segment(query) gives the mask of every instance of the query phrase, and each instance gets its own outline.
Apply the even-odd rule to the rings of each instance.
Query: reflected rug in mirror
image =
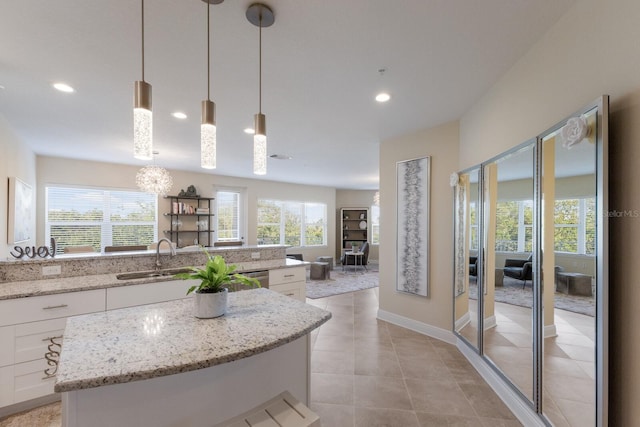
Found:
[[[529,280],[523,290],[521,280],[505,277],[502,287],[496,287],[495,292],[495,301],[525,307],[532,307],[533,301],[531,283]],[[554,308],[560,309],[593,317],[595,314],[595,301],[593,297],[570,295],[557,292],[554,295]],[[472,299],[477,299],[477,287],[475,277],[470,277],[469,296]]]
[[[308,271],[307,270],[306,293],[307,298],[315,299],[335,295],[377,287],[379,284],[379,274],[377,268],[377,264],[375,267],[370,265],[367,271],[361,272],[362,271],[354,272],[351,268],[343,272],[341,266],[336,266],[330,274],[331,279],[327,280],[310,280]]]

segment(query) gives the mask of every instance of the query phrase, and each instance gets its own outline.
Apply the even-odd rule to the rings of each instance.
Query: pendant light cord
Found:
[[[259,75],[259,112],[261,115],[261,107],[262,91],[261,86],[262,88],[262,52],[261,48],[262,42],[261,43],[262,21],[262,10],[260,10],[259,19]]]
[[[144,69],[145,71],[144,62],[144,11],[144,0],[141,0],[141,29],[142,39],[141,37],[142,45],[142,50],[141,48],[142,54],[142,81],[144,81]]]
[[[210,102],[210,2],[207,2],[207,98]]]

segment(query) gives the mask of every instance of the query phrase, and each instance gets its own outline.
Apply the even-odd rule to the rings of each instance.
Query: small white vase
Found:
[[[227,309],[227,302],[228,290],[225,288],[223,292],[211,293],[203,293],[195,292],[194,303],[194,316],[198,318],[212,318],[219,317],[225,314]]]

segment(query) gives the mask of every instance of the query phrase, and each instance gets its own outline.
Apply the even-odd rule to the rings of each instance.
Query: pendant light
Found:
[[[272,10],[267,6],[261,3],[254,3],[247,8],[246,16],[249,21],[254,25],[259,27],[259,113],[254,116],[254,147],[253,170],[254,174],[259,175],[265,175],[267,171],[267,148],[266,125],[266,116],[261,112],[262,90],[262,53],[261,48],[262,44],[261,39],[262,28],[273,25],[275,18]]]
[[[142,17],[141,21],[142,47],[142,81],[135,81],[134,90],[134,157],[143,160],[150,160],[153,158],[152,129],[152,116],[151,87],[144,79],[144,0],[141,0]]]
[[[167,170],[155,164],[155,157],[152,165],[145,166],[138,171],[136,175],[136,184],[141,190],[148,193],[157,194],[164,197],[170,192],[173,184],[173,180]],[[152,156],[159,154],[157,151],[153,151]]]
[[[224,0],[203,0],[207,5],[207,100],[202,101],[201,132],[201,167],[207,169],[216,169],[217,134],[215,116],[215,103],[211,101],[210,96],[210,5],[222,3]]]

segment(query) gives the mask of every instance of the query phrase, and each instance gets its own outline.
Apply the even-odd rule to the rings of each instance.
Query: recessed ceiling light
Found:
[[[255,132],[253,128],[245,128],[244,131],[245,133],[253,135]]]
[[[59,91],[67,93],[70,93],[75,92],[74,88],[64,83],[55,83],[54,82],[53,87]]]
[[[389,101],[391,97],[390,96],[388,93],[383,92],[378,94],[377,94],[375,98],[376,101],[381,103]]]
[[[287,155],[281,154],[273,154],[269,156],[271,157],[270,158],[282,160],[288,160],[292,159],[292,157]]]
[[[181,112],[177,111],[179,112],[174,112],[173,111],[172,116],[178,119],[186,119],[187,117],[187,115],[185,113]]]

